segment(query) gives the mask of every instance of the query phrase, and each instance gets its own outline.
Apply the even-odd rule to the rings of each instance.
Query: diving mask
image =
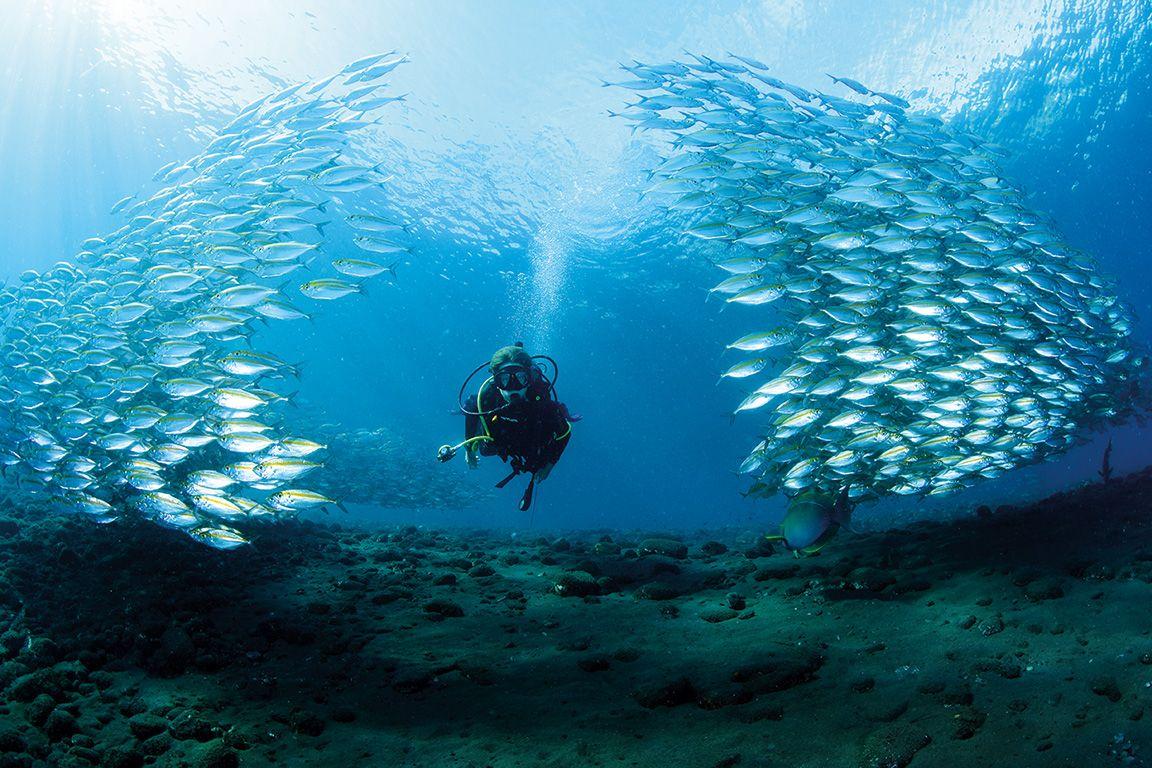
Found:
[[[504,392],[513,392],[526,390],[530,384],[531,378],[530,371],[520,366],[507,366],[493,373],[493,380],[498,389]]]

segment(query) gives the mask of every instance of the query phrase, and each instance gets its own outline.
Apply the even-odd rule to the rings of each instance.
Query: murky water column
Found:
[[[570,241],[554,223],[545,223],[538,232],[530,251],[531,274],[522,276],[518,286],[511,331],[513,336],[522,341],[533,354],[551,348],[554,329],[568,275],[570,251]]]

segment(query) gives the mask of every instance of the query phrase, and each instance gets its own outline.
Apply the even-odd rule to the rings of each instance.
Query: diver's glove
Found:
[[[470,469],[477,469],[479,464],[479,457],[477,452],[470,445],[466,450],[466,460],[467,464]]]

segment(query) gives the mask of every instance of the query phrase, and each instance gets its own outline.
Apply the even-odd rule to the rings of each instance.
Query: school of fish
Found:
[[[996,160],[1002,151],[933,117],[911,111],[905,99],[835,76],[848,98],[809,90],[780,81],[755,59],[732,55],[726,61],[697,56],[670,64],[623,64],[628,79],[610,84],[633,92],[637,98],[616,116],[660,138],[664,148],[647,192],[693,242],[705,241],[726,279],[711,289],[728,303],[755,307],[755,330],[728,345],[743,357],[722,375],[751,385],[735,412],[770,412],[760,440],[740,468],[753,477],[750,496],[796,495],[810,489],[834,496],[846,487],[854,501],[896,495],[940,495],[1066,450],[1090,430],[1148,408],[1147,355],[1131,343],[1132,316],[1086,255],[1069,247],[1051,224],[1024,206],[1022,193],[1002,177]]]
[[[245,525],[339,502],[307,486],[308,476],[322,465],[325,445],[289,432],[282,413],[297,367],[251,347],[258,323],[305,320],[323,303],[364,292],[366,281],[388,272],[405,251],[405,223],[369,213],[360,196],[379,192],[388,182],[381,169],[355,163],[351,137],[376,123],[382,109],[404,98],[385,92],[389,74],[407,58],[393,52],[361,58],[333,76],[285,88],[247,106],[193,160],[161,169],[154,181],[164,186],[143,199],[125,198],[112,209],[126,223],[110,235],[87,240],[73,262],[60,262],[42,274],[30,271],[0,293],[0,459],[7,481],[25,493],[102,524],[131,511],[221,550],[245,545]]]

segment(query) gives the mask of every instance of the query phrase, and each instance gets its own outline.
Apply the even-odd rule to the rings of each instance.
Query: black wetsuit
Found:
[[[482,401],[478,409],[476,396],[470,397],[466,404],[466,411],[481,412],[483,416],[466,414],[465,434],[466,438],[487,434],[494,439],[478,443],[480,455],[497,455],[519,472],[534,473],[543,467],[557,462],[567,445],[570,434],[567,408],[553,398],[550,385],[543,381],[528,387],[525,400],[507,404],[498,389],[490,383],[482,389]]]

